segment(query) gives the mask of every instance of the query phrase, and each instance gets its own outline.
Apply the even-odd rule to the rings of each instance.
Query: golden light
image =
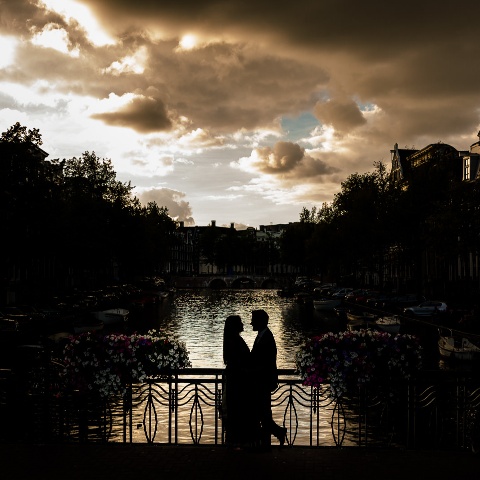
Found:
[[[49,9],[58,13],[68,19],[75,19],[85,30],[90,41],[97,46],[101,46],[116,43],[101,27],[92,13],[89,8],[73,0],[42,0],[42,3]]]
[[[51,48],[61,52],[75,56],[79,55],[78,49],[69,50],[68,39],[68,33],[63,29],[56,28],[53,24],[46,24],[42,31],[32,36],[31,42],[35,45],[47,48]]]
[[[187,34],[182,37],[182,38],[179,43],[179,45],[182,49],[187,50],[194,49],[197,44],[197,39],[195,35],[191,34]]]
[[[18,42],[14,37],[4,36],[0,36],[0,50],[2,53],[0,56],[0,68],[3,68],[13,63],[14,59],[15,52]]]
[[[109,67],[104,70],[105,73],[110,73],[114,75],[119,75],[123,73],[130,73],[141,74],[144,72],[147,59],[147,49],[142,45],[132,56],[127,56],[118,61],[114,61]]]

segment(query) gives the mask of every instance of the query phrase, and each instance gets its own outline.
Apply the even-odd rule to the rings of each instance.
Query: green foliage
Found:
[[[17,143],[25,143],[29,142],[33,144],[38,146],[42,145],[42,138],[39,129],[31,129],[27,130],[27,127],[23,126],[18,122],[17,122],[5,132],[2,132],[0,139],[0,141],[10,142]]]
[[[362,271],[377,272],[382,282],[383,265],[386,257],[393,263],[408,265],[419,286],[422,282],[421,253],[428,249],[435,252],[439,258],[460,252],[479,251],[480,217],[479,211],[480,187],[476,184],[467,184],[455,180],[455,172],[451,163],[455,161],[450,152],[439,151],[432,154],[429,161],[417,168],[410,176],[407,189],[394,182],[383,163],[375,163],[373,172],[351,174],[341,185],[341,189],[330,204],[323,204],[321,208],[302,209],[299,223],[291,225],[282,238],[282,252],[284,262],[296,265],[309,265],[315,272],[337,280],[347,277],[360,279]]]
[[[300,222],[289,227],[282,238],[282,251],[285,262],[295,265],[309,265],[316,273],[321,272],[334,277],[338,277],[355,272],[361,259],[371,259],[370,268],[374,268],[374,262],[384,250],[389,241],[384,237],[390,230],[395,202],[391,200],[395,189],[386,170],[385,164],[377,163],[374,172],[362,174],[355,173],[351,175],[342,183],[340,192],[336,194],[331,204],[324,203],[318,210],[315,206],[310,210],[303,208],[300,217]]]
[[[383,163],[375,163],[373,172],[354,173],[345,180],[332,202],[301,211],[299,222],[290,224],[277,245],[273,238],[266,238],[264,242],[257,242],[251,232],[211,226],[202,230],[197,246],[204,261],[226,272],[239,265],[246,271],[258,272],[277,262],[295,266],[304,274],[321,274],[337,282],[345,277],[359,279],[363,271],[378,273],[381,282],[385,257],[394,266],[408,266],[419,286],[423,281],[422,262],[426,252],[435,254],[440,261],[456,255],[466,255],[480,250],[480,187],[478,182],[457,182],[455,167],[459,159],[452,150],[437,145],[428,150],[428,162],[421,157],[418,164],[408,175],[407,188],[394,182]],[[41,150],[30,146],[43,143],[38,129],[27,129],[18,122],[1,135],[0,139],[20,167],[20,177],[8,172],[0,203],[0,210],[9,256],[19,269],[27,250],[40,258],[47,255],[54,259],[59,270],[84,277],[90,285],[113,277],[112,265],[118,265],[116,274],[127,279],[161,272],[170,260],[170,253],[177,240],[175,223],[168,214],[168,209],[153,202],[144,207],[132,193],[134,187],[117,179],[111,160],[99,158],[95,152],[86,151],[78,158],[46,161]],[[438,275],[449,276],[440,268],[447,268],[438,263]],[[21,181],[21,175],[25,176],[28,170],[29,183]]]
[[[29,149],[15,151],[19,172],[12,172],[8,175],[22,175],[21,168],[27,164],[30,182],[7,181],[9,187],[3,191],[0,207],[13,261],[20,266],[25,250],[41,259],[46,255],[56,259],[56,278],[67,278],[73,275],[91,286],[109,281],[116,275],[129,279],[139,276],[155,274],[163,270],[170,257],[170,248],[174,239],[175,223],[168,215],[168,210],[153,203],[144,208],[132,194],[133,186],[117,179],[111,160],[98,157],[95,153],[86,151],[78,158],[47,161],[42,158],[32,157]],[[18,123],[2,134],[2,141],[22,144],[28,142],[41,144],[41,137],[37,129],[28,130]],[[113,265],[119,270],[114,273]]]
[[[315,224],[309,221],[303,221],[299,223],[291,224],[283,234],[281,240],[281,249],[282,261],[287,264],[293,265],[301,268],[305,266],[311,266],[308,261],[307,250],[307,243],[315,230]],[[310,271],[305,272],[306,273],[315,273]],[[307,213],[304,209],[305,215]]]

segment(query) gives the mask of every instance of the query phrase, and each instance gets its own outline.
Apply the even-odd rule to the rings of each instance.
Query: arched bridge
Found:
[[[281,288],[288,283],[287,279],[282,277],[277,277],[265,275],[213,275],[207,276],[189,277],[185,277],[176,279],[176,286],[179,288],[200,288],[223,289],[264,288]]]

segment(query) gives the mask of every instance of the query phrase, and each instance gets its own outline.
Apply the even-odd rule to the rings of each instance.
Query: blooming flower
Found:
[[[89,332],[72,337],[63,350],[64,374],[71,387],[80,391],[96,391],[103,397],[115,394],[125,394],[127,383],[143,382],[146,378],[164,374],[167,370],[186,368],[191,366],[185,344],[158,331],[152,330],[145,335],[134,334],[130,335],[120,334],[111,334],[104,336],[97,336]]]
[[[310,339],[296,352],[296,364],[297,370],[303,380],[303,384],[317,388],[325,383],[329,384],[331,393],[335,396],[341,396],[350,388],[374,382],[380,382],[385,378],[394,378],[407,379],[421,367],[421,348],[418,340],[415,336],[403,334],[394,335],[384,332],[379,332],[372,330],[361,330],[359,331],[347,331],[336,334],[330,332]]]

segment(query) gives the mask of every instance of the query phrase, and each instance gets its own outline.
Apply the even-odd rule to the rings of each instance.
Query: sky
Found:
[[[397,142],[400,148],[420,148],[440,141],[467,151],[480,130],[480,2],[473,0],[444,1],[312,0],[282,1],[248,0],[0,0],[0,133],[18,122],[30,129],[38,127],[50,159],[79,157],[87,150],[112,161],[118,180],[131,183],[135,194],[144,205],[151,200],[167,208],[171,217],[188,225],[235,225],[237,229],[298,221],[302,210],[331,202],[348,175],[373,171],[378,161],[390,166],[390,151]]]

